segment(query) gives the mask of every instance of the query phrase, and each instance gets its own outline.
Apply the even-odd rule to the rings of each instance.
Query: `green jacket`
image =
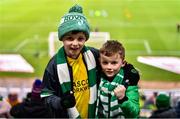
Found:
[[[118,101],[120,107],[122,111],[123,112],[118,113],[120,114],[116,116],[118,117],[133,118],[138,118],[139,116],[140,108],[139,101],[139,97],[138,86],[128,86],[126,91],[126,95],[123,99]],[[98,106],[97,114],[98,112],[97,117],[98,118],[105,118],[103,112],[103,108],[102,103],[100,100],[97,106]],[[112,117],[115,118],[117,117]]]
[[[138,86],[128,86],[127,90],[126,91],[126,95],[128,99],[128,100],[123,102],[121,105],[121,107],[123,111],[125,117],[128,118],[137,118],[139,116],[140,108],[139,101],[139,97]]]

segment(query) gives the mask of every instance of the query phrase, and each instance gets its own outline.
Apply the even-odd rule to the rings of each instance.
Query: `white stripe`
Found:
[[[94,104],[97,99],[97,86],[95,85],[92,87],[90,87],[90,97],[89,104]]]
[[[107,94],[109,93],[108,88],[104,87],[101,87],[100,90]]]
[[[124,76],[118,73],[117,76],[122,77],[120,78],[124,78]]]
[[[151,48],[147,40],[144,40],[144,45],[146,50],[148,54],[151,54],[152,52]]]
[[[77,118],[79,115],[79,113],[75,107],[70,108],[66,109],[68,110],[68,114],[70,118]]]
[[[118,105],[118,100],[113,100],[115,101],[111,102],[111,107],[113,107],[117,105]]]
[[[70,82],[69,70],[68,69],[67,63],[63,63],[65,64],[58,64],[57,67],[57,71],[60,84],[63,84],[65,82]]]
[[[100,81],[99,87],[102,87],[103,83],[102,79],[103,80],[103,78],[101,78]]]
[[[115,89],[118,85],[121,85],[119,83],[115,82],[111,82],[111,85],[116,87],[113,88]],[[112,91],[109,91],[110,94]]]
[[[115,116],[116,115],[120,112],[118,108],[117,110],[111,111],[110,114],[111,116]]]
[[[115,96],[114,91],[112,91],[110,92],[111,96],[114,96],[114,94]]]
[[[103,115],[104,113],[105,117],[108,117],[108,113],[103,110]]]
[[[101,95],[100,96],[100,100],[103,102],[108,103],[108,97]]]
[[[93,54],[89,49],[88,51],[84,53],[84,57],[86,61],[88,69],[89,70],[90,70],[96,67],[96,62]]]
[[[41,94],[40,97],[42,98],[47,97],[53,95],[51,94]]]
[[[103,105],[102,104],[104,111],[108,111],[108,105]]]
[[[119,85],[119,83],[113,82],[111,82],[111,85],[115,86]]]
[[[29,41],[28,40],[30,39],[26,39],[20,43],[19,42],[19,46],[18,44],[14,50],[15,52],[19,51],[19,49],[26,45]]]

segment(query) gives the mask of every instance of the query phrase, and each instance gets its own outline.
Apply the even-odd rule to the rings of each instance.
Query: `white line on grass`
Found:
[[[151,48],[147,40],[144,40],[144,45],[146,50],[148,54],[151,54],[152,52]]]
[[[14,51],[16,52],[21,48],[27,44],[29,39],[25,39],[25,40],[20,43],[20,44],[15,47]]]

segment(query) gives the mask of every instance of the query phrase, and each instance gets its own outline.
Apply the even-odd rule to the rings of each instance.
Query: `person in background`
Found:
[[[12,106],[16,105],[16,104],[20,103],[20,102],[18,98],[18,94],[15,92],[10,92],[8,95],[7,102]]]
[[[95,112],[97,96],[98,75],[100,70],[99,62],[98,61],[99,55],[99,51],[96,49],[85,45],[86,41],[89,39],[90,31],[89,25],[87,20],[83,13],[83,8],[79,5],[75,5],[69,9],[69,12],[62,17],[58,29],[58,36],[59,40],[64,44],[59,50],[50,60],[44,72],[43,81],[43,88],[41,94],[41,96],[44,102],[53,113],[52,117],[59,118],[95,118]],[[127,72],[133,68],[128,65],[126,65]]]
[[[25,95],[27,96],[22,100],[25,101],[27,100],[28,101],[32,100],[31,99],[31,92],[29,92]]]
[[[158,92],[153,92],[153,94],[148,98],[147,99],[146,101],[145,99],[144,107],[143,108],[145,109],[156,110],[156,105],[155,105],[157,94],[158,96]]]
[[[0,95],[0,118],[10,118],[11,117],[9,111],[10,113],[11,106],[4,98],[3,100],[3,96]]]
[[[98,118],[137,118],[139,115],[140,110],[139,101],[139,95],[138,88],[137,84],[139,79],[139,75],[138,71],[134,69],[133,73],[135,74],[134,80],[138,79],[136,83],[132,84],[129,84],[129,80],[124,80],[124,69],[122,68],[125,64],[125,50],[123,46],[120,42],[114,40],[110,40],[103,44],[103,45],[101,49],[100,50],[100,62],[102,69],[102,74],[100,83],[98,91],[97,115]]]
[[[142,92],[140,92],[140,97],[139,101],[140,105],[140,107],[142,110],[146,101],[146,95]]]
[[[172,108],[170,104],[170,97],[164,94],[159,94],[156,98],[156,104],[157,110],[153,111],[152,116],[151,114],[150,118],[177,118],[177,114],[175,108]]]
[[[175,107],[176,112],[177,114],[177,118],[180,118],[180,99],[179,99],[176,106]]]
[[[28,96],[27,99],[23,100],[23,102],[15,105],[11,107],[10,113],[13,117],[18,118],[46,118],[51,117],[51,112],[46,108],[44,104],[41,100],[40,95],[42,87],[42,83],[41,80],[37,79],[36,79],[33,84],[31,93],[30,98]]]

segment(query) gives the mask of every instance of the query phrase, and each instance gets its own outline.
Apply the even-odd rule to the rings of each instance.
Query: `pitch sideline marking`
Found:
[[[151,54],[152,52],[151,48],[147,40],[144,40],[144,46],[148,54]]]
[[[14,50],[16,52],[21,48],[26,45],[29,41],[29,39],[27,39],[23,40],[18,46],[17,44],[17,48],[16,46]]]
[[[148,41],[149,40],[143,39],[143,42],[138,40],[139,39],[132,39],[134,40],[130,39],[133,41],[128,41],[128,43],[139,44],[144,44],[144,47],[147,53],[148,54],[152,54],[152,51]],[[139,51],[138,49],[137,52]],[[134,50],[133,49],[133,51],[134,51]]]

